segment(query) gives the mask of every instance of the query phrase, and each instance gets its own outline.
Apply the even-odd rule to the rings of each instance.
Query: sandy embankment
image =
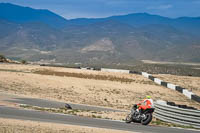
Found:
[[[135,133],[133,132],[123,131],[107,129],[98,128],[90,127],[78,126],[62,124],[49,123],[41,122],[26,121],[22,120],[6,119],[0,118],[0,132],[3,133]]]
[[[124,109],[130,109],[133,104],[138,102],[142,99],[147,95],[151,95],[154,100],[163,99],[161,100],[173,101],[179,104],[184,104],[200,108],[200,105],[188,99],[180,93],[158,85],[140,75],[135,75],[116,73],[103,72],[84,70],[72,69],[64,68],[46,67],[27,65],[18,65],[0,64],[0,69],[9,70],[15,70],[28,72],[30,73],[16,72],[4,71],[0,71],[0,90],[6,92],[25,95],[31,97],[36,97],[61,101],[100,106],[104,106],[113,108]],[[31,73],[32,72],[38,71],[38,70],[42,71],[46,70],[56,72],[71,73],[75,75],[74,77],[64,76],[43,75]],[[92,75],[99,76],[107,76],[107,78],[99,80],[90,78]],[[87,75],[89,78],[78,78],[75,76],[80,73],[81,74]],[[131,79],[130,82],[124,82],[124,78],[126,80]],[[112,80],[113,78],[118,80]]]

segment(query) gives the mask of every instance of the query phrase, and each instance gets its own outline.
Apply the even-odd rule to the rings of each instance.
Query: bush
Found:
[[[0,54],[0,59],[5,59],[5,56]]]
[[[21,60],[22,65],[23,64],[27,64],[27,61],[25,60]]]
[[[6,60],[5,56],[4,55],[0,55],[0,62],[5,62]]]

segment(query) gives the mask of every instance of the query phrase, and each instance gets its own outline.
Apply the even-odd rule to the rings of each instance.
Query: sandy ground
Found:
[[[134,132],[129,132],[116,130],[97,128],[93,128],[80,126],[76,126],[61,124],[48,123],[40,122],[27,121],[10,119],[6,119],[0,118],[0,132],[3,133],[132,133]]]
[[[135,75],[116,73],[102,72],[85,70],[81,70],[64,68],[46,67],[26,65],[18,65],[0,64],[0,91],[29,96],[30,97],[35,97],[56,100],[60,101],[76,103],[93,105],[100,106],[104,106],[113,108],[124,109],[130,109],[133,104],[138,102],[142,99],[147,95],[151,95],[154,100],[163,99],[161,100],[171,101],[175,102],[179,104],[184,104],[195,107],[200,108],[199,104],[188,99],[181,94],[177,92],[155,84],[151,81],[139,75]],[[45,75],[30,73],[39,70],[47,70],[47,69],[52,71],[63,72],[79,73],[87,75],[103,75],[119,77],[130,79],[135,79],[131,82],[125,82],[105,80],[88,79],[64,76],[66,77],[59,76]],[[23,72],[5,71],[1,70],[17,70]]]
[[[163,80],[164,81],[172,83],[176,85],[178,85],[187,89],[193,92],[199,96],[200,96],[200,77],[194,77],[184,76],[180,76],[165,74],[161,74],[157,75],[154,75],[154,76],[159,78]]]

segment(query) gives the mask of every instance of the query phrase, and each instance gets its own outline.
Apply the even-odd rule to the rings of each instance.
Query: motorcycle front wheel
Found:
[[[145,118],[141,120],[141,124],[144,125],[148,125],[152,120],[152,114],[150,113],[146,113],[148,114],[144,114],[147,116]]]
[[[128,114],[125,120],[126,123],[131,123],[132,121],[132,114],[130,114],[132,113]]]

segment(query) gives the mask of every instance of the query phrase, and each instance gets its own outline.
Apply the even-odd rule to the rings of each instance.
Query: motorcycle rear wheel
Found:
[[[146,118],[141,120],[141,124],[144,125],[148,125],[152,120],[152,114],[151,113],[147,113],[146,116]]]

